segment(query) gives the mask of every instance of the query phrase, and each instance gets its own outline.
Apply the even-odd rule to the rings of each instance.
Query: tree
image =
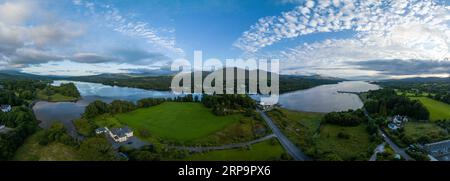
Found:
[[[111,145],[106,139],[106,138],[99,137],[95,137],[93,138],[89,138],[82,142],[82,143],[79,150],[80,153],[84,159],[84,160],[93,161],[112,161],[117,159],[115,155],[115,152]]]
[[[339,125],[344,126],[356,126],[358,125],[366,119],[364,115],[360,115],[362,114],[358,111],[347,111],[345,112],[333,112],[326,114],[323,118],[323,119],[326,123]]]
[[[99,115],[101,115],[109,112],[108,108],[108,104],[105,103],[101,101],[97,100],[88,105],[85,109],[85,114],[84,112],[83,117],[88,118],[93,118]]]
[[[109,106],[109,112],[113,114],[122,113],[124,113],[132,111],[136,109],[136,107],[132,102],[119,100],[114,100]]]

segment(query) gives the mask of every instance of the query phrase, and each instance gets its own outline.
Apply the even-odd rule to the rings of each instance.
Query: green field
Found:
[[[321,160],[367,160],[375,147],[375,144],[370,141],[369,135],[366,130],[366,125],[364,124],[354,127],[346,127],[328,124],[321,124],[321,120],[324,114],[292,111],[283,109],[270,111],[268,114],[282,130],[286,135],[292,141],[307,154],[316,159]],[[348,135],[349,139],[344,139],[337,136],[340,132]]]
[[[217,151],[213,151],[205,153],[201,153],[195,154],[185,159],[189,161],[259,161],[280,160],[282,157],[286,157],[285,151],[277,141],[268,140],[263,142],[252,145],[249,149],[244,148],[238,149],[223,150]]]
[[[239,114],[224,116],[215,116],[210,110],[199,103],[166,102],[160,105],[136,110],[131,112],[112,116],[106,115],[98,117],[94,121],[99,126],[117,127],[122,125],[126,125],[136,130],[136,135],[145,139],[154,136],[165,140],[169,140],[186,143],[207,137],[230,126],[239,122],[243,116]]]
[[[430,113],[430,118],[432,121],[446,119],[450,119],[450,105],[442,102],[431,99],[427,97],[410,97],[410,99],[414,100],[418,100],[423,103]]]
[[[436,94],[431,94],[426,92],[416,93],[413,91],[403,91],[396,89],[395,90],[396,94],[399,95],[403,95],[409,97],[428,97],[426,96],[430,95],[434,96]]]
[[[13,160],[22,161],[75,161],[80,160],[77,151],[73,147],[65,145],[61,143],[52,143],[48,145],[44,146],[39,145],[39,134],[43,134],[41,130],[33,135],[26,139],[25,143],[17,150]]]
[[[346,127],[334,125],[327,124],[321,126],[320,130],[320,134],[314,138],[314,143],[316,148],[316,152],[323,157],[319,159],[330,160],[336,159],[339,160],[367,160],[373,152],[374,147],[375,148],[376,144],[370,141],[370,137],[366,130],[366,125],[362,124],[358,126],[354,127]],[[349,135],[349,139],[338,138],[338,133],[344,133]]]
[[[41,90],[37,92],[37,99],[42,100],[48,101],[51,102],[68,102],[77,101],[78,99],[78,98],[66,96],[62,95],[58,93],[53,94],[49,96],[44,94],[45,93]]]
[[[443,129],[437,125],[433,123],[413,122],[409,122],[405,125],[404,130],[405,128],[404,133],[406,138],[410,141],[414,143],[419,141],[432,142],[439,141],[448,138],[448,133]]]
[[[298,146],[302,148],[306,152],[311,149],[310,144],[308,141],[311,140],[314,135],[318,130],[320,126],[321,121],[323,114],[317,113],[313,113],[292,111],[284,109],[279,109],[268,112],[268,114],[273,120],[278,127],[282,129],[285,135]]]

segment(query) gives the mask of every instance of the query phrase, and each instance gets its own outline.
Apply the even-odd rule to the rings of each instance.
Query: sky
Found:
[[[169,68],[173,60],[180,58],[193,60],[194,51],[203,51],[203,59],[216,58],[220,60],[231,59],[263,58],[280,60],[280,73],[285,74],[308,75],[314,74],[353,79],[400,78],[418,76],[450,76],[450,1],[446,0],[253,0],[138,0],[130,1],[110,0],[0,0],[0,69],[9,69],[43,75],[66,75],[75,76],[108,73],[136,73]]]

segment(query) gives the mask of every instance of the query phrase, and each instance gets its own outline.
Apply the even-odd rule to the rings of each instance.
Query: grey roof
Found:
[[[7,104],[3,104],[1,105],[0,106],[3,110],[4,109],[11,107],[11,106]]]
[[[446,155],[450,153],[450,140],[446,140],[442,141],[433,143],[427,144],[424,145],[425,149],[429,151],[434,156],[441,156]]]
[[[133,131],[127,127],[122,127],[124,128],[114,128],[110,130],[113,134],[118,136],[121,137],[125,137],[127,133],[131,133]]]
[[[103,132],[107,130],[105,127],[100,127],[102,128],[98,128],[94,131],[99,132]]]

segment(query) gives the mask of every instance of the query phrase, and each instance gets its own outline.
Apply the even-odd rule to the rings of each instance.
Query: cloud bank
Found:
[[[316,1],[308,0],[303,2],[299,1],[300,5],[290,11],[282,13],[278,16],[263,17],[239,38],[233,45],[251,55],[264,54],[284,60],[281,66],[285,68],[292,67],[305,67],[312,66],[325,68],[330,67],[343,66],[351,62],[355,62],[371,60],[413,60],[450,61],[450,6],[445,5],[445,1],[419,0],[389,0],[385,1],[369,0],[360,1],[340,0],[326,0]],[[289,47],[279,51],[265,51],[264,49],[282,41],[294,39],[313,34],[324,33],[330,33],[349,31],[355,34],[350,38],[330,38],[308,43],[303,43],[294,47]]]

